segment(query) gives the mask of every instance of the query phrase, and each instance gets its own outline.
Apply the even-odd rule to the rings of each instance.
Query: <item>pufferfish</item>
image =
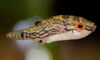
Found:
[[[57,41],[70,40],[77,40],[83,38],[87,36],[93,32],[95,31],[96,27],[95,23],[84,18],[79,16],[69,15],[57,15],[59,16],[54,16],[50,18],[46,19],[42,19],[42,21],[39,21],[35,22],[35,25],[29,28],[14,32],[11,32],[7,34],[7,37],[13,40],[37,40],[41,43],[49,43]]]

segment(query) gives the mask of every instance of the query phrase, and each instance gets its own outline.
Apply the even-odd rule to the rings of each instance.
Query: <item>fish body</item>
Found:
[[[48,43],[56,41],[71,40],[81,39],[82,38],[87,36],[93,32],[95,31],[96,27],[95,23],[88,20],[82,17],[70,15],[57,15],[59,16],[54,16],[48,19],[44,19],[41,21],[39,21],[35,22],[35,26],[33,26],[29,28],[22,30],[14,32],[11,32],[7,34],[7,37],[13,40],[37,40],[41,43]]]

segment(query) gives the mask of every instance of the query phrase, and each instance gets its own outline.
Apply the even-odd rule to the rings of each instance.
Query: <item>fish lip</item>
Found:
[[[92,28],[91,31],[94,32],[96,30],[97,26],[95,25],[92,27],[90,28]]]
[[[94,26],[94,27],[93,33],[96,29],[97,27],[97,25]]]

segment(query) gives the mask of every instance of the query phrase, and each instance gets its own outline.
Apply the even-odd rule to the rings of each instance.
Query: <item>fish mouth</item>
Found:
[[[96,30],[97,26],[95,24],[92,31],[93,32]]]
[[[88,28],[84,28],[87,30],[93,32],[96,30],[97,26],[95,25],[92,26]]]

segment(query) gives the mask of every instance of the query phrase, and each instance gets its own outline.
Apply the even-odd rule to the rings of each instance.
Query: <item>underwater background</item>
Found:
[[[87,37],[84,38],[79,40],[71,41],[65,41],[55,42],[48,44],[45,45],[45,48],[48,53],[44,53],[40,55],[47,54],[48,54],[48,56],[44,56],[45,58],[49,56],[51,56],[46,60],[100,60],[100,23],[99,19],[100,21],[99,11],[100,13],[98,1],[94,0],[96,1],[89,0],[91,1],[79,0],[81,1],[75,0],[0,0],[0,60],[27,60],[29,59],[25,59],[25,53],[21,52],[18,46],[15,42],[15,41],[10,40],[6,38],[6,33],[7,33],[13,30],[14,26],[19,22],[25,19],[35,16],[39,16],[44,19],[48,18],[52,16],[59,15],[67,15],[65,14],[72,15],[81,16],[96,23],[97,27],[96,31]],[[34,57],[40,58],[41,57],[37,55],[33,52],[34,55],[33,56],[33,60],[36,60]],[[39,51],[39,52],[43,52],[46,50],[41,50],[43,51]],[[43,60],[42,58],[39,60]],[[35,51],[34,48],[33,50]]]

